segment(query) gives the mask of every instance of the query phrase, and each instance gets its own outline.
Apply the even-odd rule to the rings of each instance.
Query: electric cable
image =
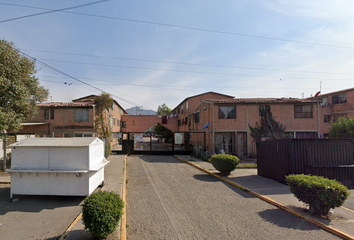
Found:
[[[97,1],[84,4],[78,5],[75,6],[58,9],[45,9],[50,11],[48,11],[32,14],[26,15],[9,19],[3,20],[0,21],[0,23],[3,23],[8,22],[25,18],[37,16],[51,13],[56,12],[62,12],[66,10],[72,9],[79,8],[91,5],[103,3],[104,2],[113,1],[115,0],[101,0]],[[0,3],[0,4],[4,5],[4,3]],[[9,5],[11,4],[7,4],[5,5]]]
[[[354,49],[354,47],[348,46],[339,45],[323,43],[319,43],[306,41],[295,40],[282,38],[271,37],[258,35],[235,32],[226,31],[195,27],[190,26],[173,24],[157,22],[142,20],[126,18],[98,15],[94,14],[82,13],[75,12],[63,10],[56,10],[45,8],[37,8],[42,9],[53,11],[58,11],[67,13],[80,15],[100,18],[111,19],[117,20],[124,21],[139,23],[169,27],[184,29],[198,31],[220,34],[238,36],[244,37],[261,39],[277,41],[286,42],[298,43],[302,44],[322,46],[327,47],[331,47],[347,49]],[[102,0],[105,1],[111,1],[109,0]],[[23,7],[26,5],[20,5]],[[1,5],[5,3],[0,3]],[[10,5],[9,3],[5,5]],[[35,8],[34,6],[30,8]],[[18,3],[17,6],[20,6]]]

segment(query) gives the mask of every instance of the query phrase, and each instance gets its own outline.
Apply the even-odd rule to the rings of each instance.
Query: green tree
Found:
[[[270,110],[270,108],[267,108],[261,112],[263,113],[261,117],[260,123],[256,122],[255,127],[251,127],[249,124],[249,127],[251,131],[251,136],[253,137],[254,141],[259,142],[263,136],[272,139],[279,139],[284,138],[286,137],[285,130],[285,126],[279,122],[275,121]]]
[[[48,90],[39,85],[39,81],[35,74],[37,72],[35,66],[35,61],[24,56],[15,48],[13,43],[5,40],[0,40],[0,134],[2,135],[7,131],[17,131],[20,127],[20,123],[25,121],[27,118],[34,117],[37,112],[37,108],[36,103],[46,100],[48,96]]]
[[[354,118],[351,118],[339,117],[335,122],[331,123],[331,126],[328,133],[330,138],[354,138]]]
[[[163,104],[158,106],[157,115],[169,115],[171,111],[171,110],[165,103]]]
[[[158,123],[158,124],[155,125],[154,131],[155,131],[157,135],[161,135],[164,139],[165,138],[166,143],[172,143],[173,139],[173,132],[169,129]]]
[[[109,108],[112,107],[113,102],[113,98],[107,93],[102,93],[100,96],[96,97],[94,101],[96,106],[96,113],[97,115],[95,119],[95,130],[98,135],[103,138],[110,138],[111,136],[111,128],[109,122],[109,118],[108,114],[109,112]]]

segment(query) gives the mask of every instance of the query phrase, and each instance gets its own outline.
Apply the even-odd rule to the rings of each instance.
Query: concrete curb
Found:
[[[70,233],[73,228],[78,222],[80,219],[81,221],[82,215],[82,210],[79,214],[70,225],[61,236],[59,239],[60,240],[64,240],[66,236]]]
[[[124,165],[123,181],[122,190],[122,199],[124,204],[123,213],[121,220],[121,227],[120,236],[120,240],[126,240],[126,211],[127,207],[126,198],[126,184],[127,166],[127,159],[128,155],[125,156]]]
[[[259,198],[266,202],[271,204],[286,211],[304,219],[331,233],[335,235],[344,239],[350,240],[354,240],[354,237],[341,231],[334,228],[326,225],[321,222],[320,222],[315,219],[310,218],[301,213],[278,202],[263,195],[257,193],[251,190],[222,177],[215,174],[186,160],[182,159],[175,155],[176,158],[197,168],[219,179],[232,185],[233,186],[238,188]]]
[[[122,199],[124,203],[123,213],[122,217],[120,221],[121,224],[120,229],[120,240],[126,240],[126,213],[125,209],[126,207],[126,186],[125,182],[126,176],[126,165],[127,157],[128,155],[125,156],[124,165],[123,183],[122,190]],[[79,214],[73,221],[60,237],[59,240],[64,240],[66,237],[71,231],[76,224],[81,220],[82,216],[82,210]],[[104,188],[104,186],[103,186],[101,190],[105,189]],[[84,199],[85,200],[87,197]],[[123,219],[124,217],[124,221]],[[124,231],[124,235],[123,233]]]

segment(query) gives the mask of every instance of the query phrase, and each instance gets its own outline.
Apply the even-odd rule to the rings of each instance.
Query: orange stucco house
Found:
[[[354,117],[354,88],[352,88],[305,99],[291,98],[235,98],[231,96],[214,92],[209,92],[188,97],[178,104],[171,112],[169,116],[145,115],[129,115],[115,100],[112,106],[105,114],[114,133],[142,133],[159,123],[174,132],[183,134],[183,141],[196,147],[201,146],[203,150],[212,153],[224,152],[241,156],[248,156],[256,153],[256,145],[250,134],[249,126],[254,127],[260,121],[263,109],[270,109],[275,120],[283,124],[290,138],[326,138],[331,123],[341,116]],[[69,137],[90,136],[94,135],[95,106],[93,101],[95,94],[81,98],[68,103],[46,103],[38,104],[39,110],[36,117],[27,121],[18,134],[35,134],[39,136]]]
[[[73,100],[72,102],[57,102],[41,103],[37,104],[38,108],[37,114],[33,119],[29,119],[24,123],[22,124],[22,128],[15,134],[20,134],[35,135],[41,137],[84,137],[95,136],[94,125],[94,121],[97,113],[95,107],[94,100],[97,95],[90,95],[85,97]],[[128,113],[114,100],[112,105],[105,113],[108,123],[111,127],[113,133],[121,133],[121,117]]]
[[[269,108],[272,112],[274,119],[285,125],[290,137],[301,138],[317,138],[320,128],[318,120],[319,113],[318,100],[314,99],[278,98],[252,98],[236,99],[230,96],[225,95],[212,92],[198,95],[187,98],[174,108],[172,113],[178,115],[178,132],[185,132],[185,138],[189,139],[194,146],[205,146],[206,150],[212,153],[218,153],[223,152],[243,156],[255,154],[256,148],[255,143],[250,134],[249,125],[254,127],[257,121],[261,120],[262,109]],[[197,134],[198,132],[204,134]]]

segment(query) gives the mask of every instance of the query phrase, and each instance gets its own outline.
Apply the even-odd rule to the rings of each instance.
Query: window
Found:
[[[186,103],[186,111],[188,108],[188,100]]]
[[[323,106],[328,106],[328,97],[323,97],[320,105]]]
[[[44,117],[45,119],[49,119],[49,109],[45,109],[44,113]]]
[[[77,122],[85,121],[89,121],[89,109],[74,109],[74,121],[79,121]]]
[[[264,111],[266,111],[270,112],[270,105],[259,105],[259,116],[264,116]]]
[[[177,114],[180,114],[180,108],[177,109]]]
[[[313,118],[312,109],[312,105],[295,105],[294,108],[294,118]]]
[[[331,115],[324,115],[324,120],[323,118],[324,123],[330,123],[331,117]]]
[[[50,119],[54,119],[54,109],[50,109]]]
[[[332,103],[335,104],[346,103],[347,101],[347,94],[345,93],[343,94],[333,95],[332,98]]]
[[[181,120],[182,119],[178,120],[178,126],[181,126]]]
[[[236,119],[236,106],[219,106],[219,119]]]
[[[185,119],[185,123],[187,126],[188,122],[188,117],[186,117]]]
[[[127,123],[124,121],[120,122],[122,123],[122,128],[126,128],[127,127]]]
[[[195,123],[199,123],[199,112],[198,112],[194,114],[194,117]]]

